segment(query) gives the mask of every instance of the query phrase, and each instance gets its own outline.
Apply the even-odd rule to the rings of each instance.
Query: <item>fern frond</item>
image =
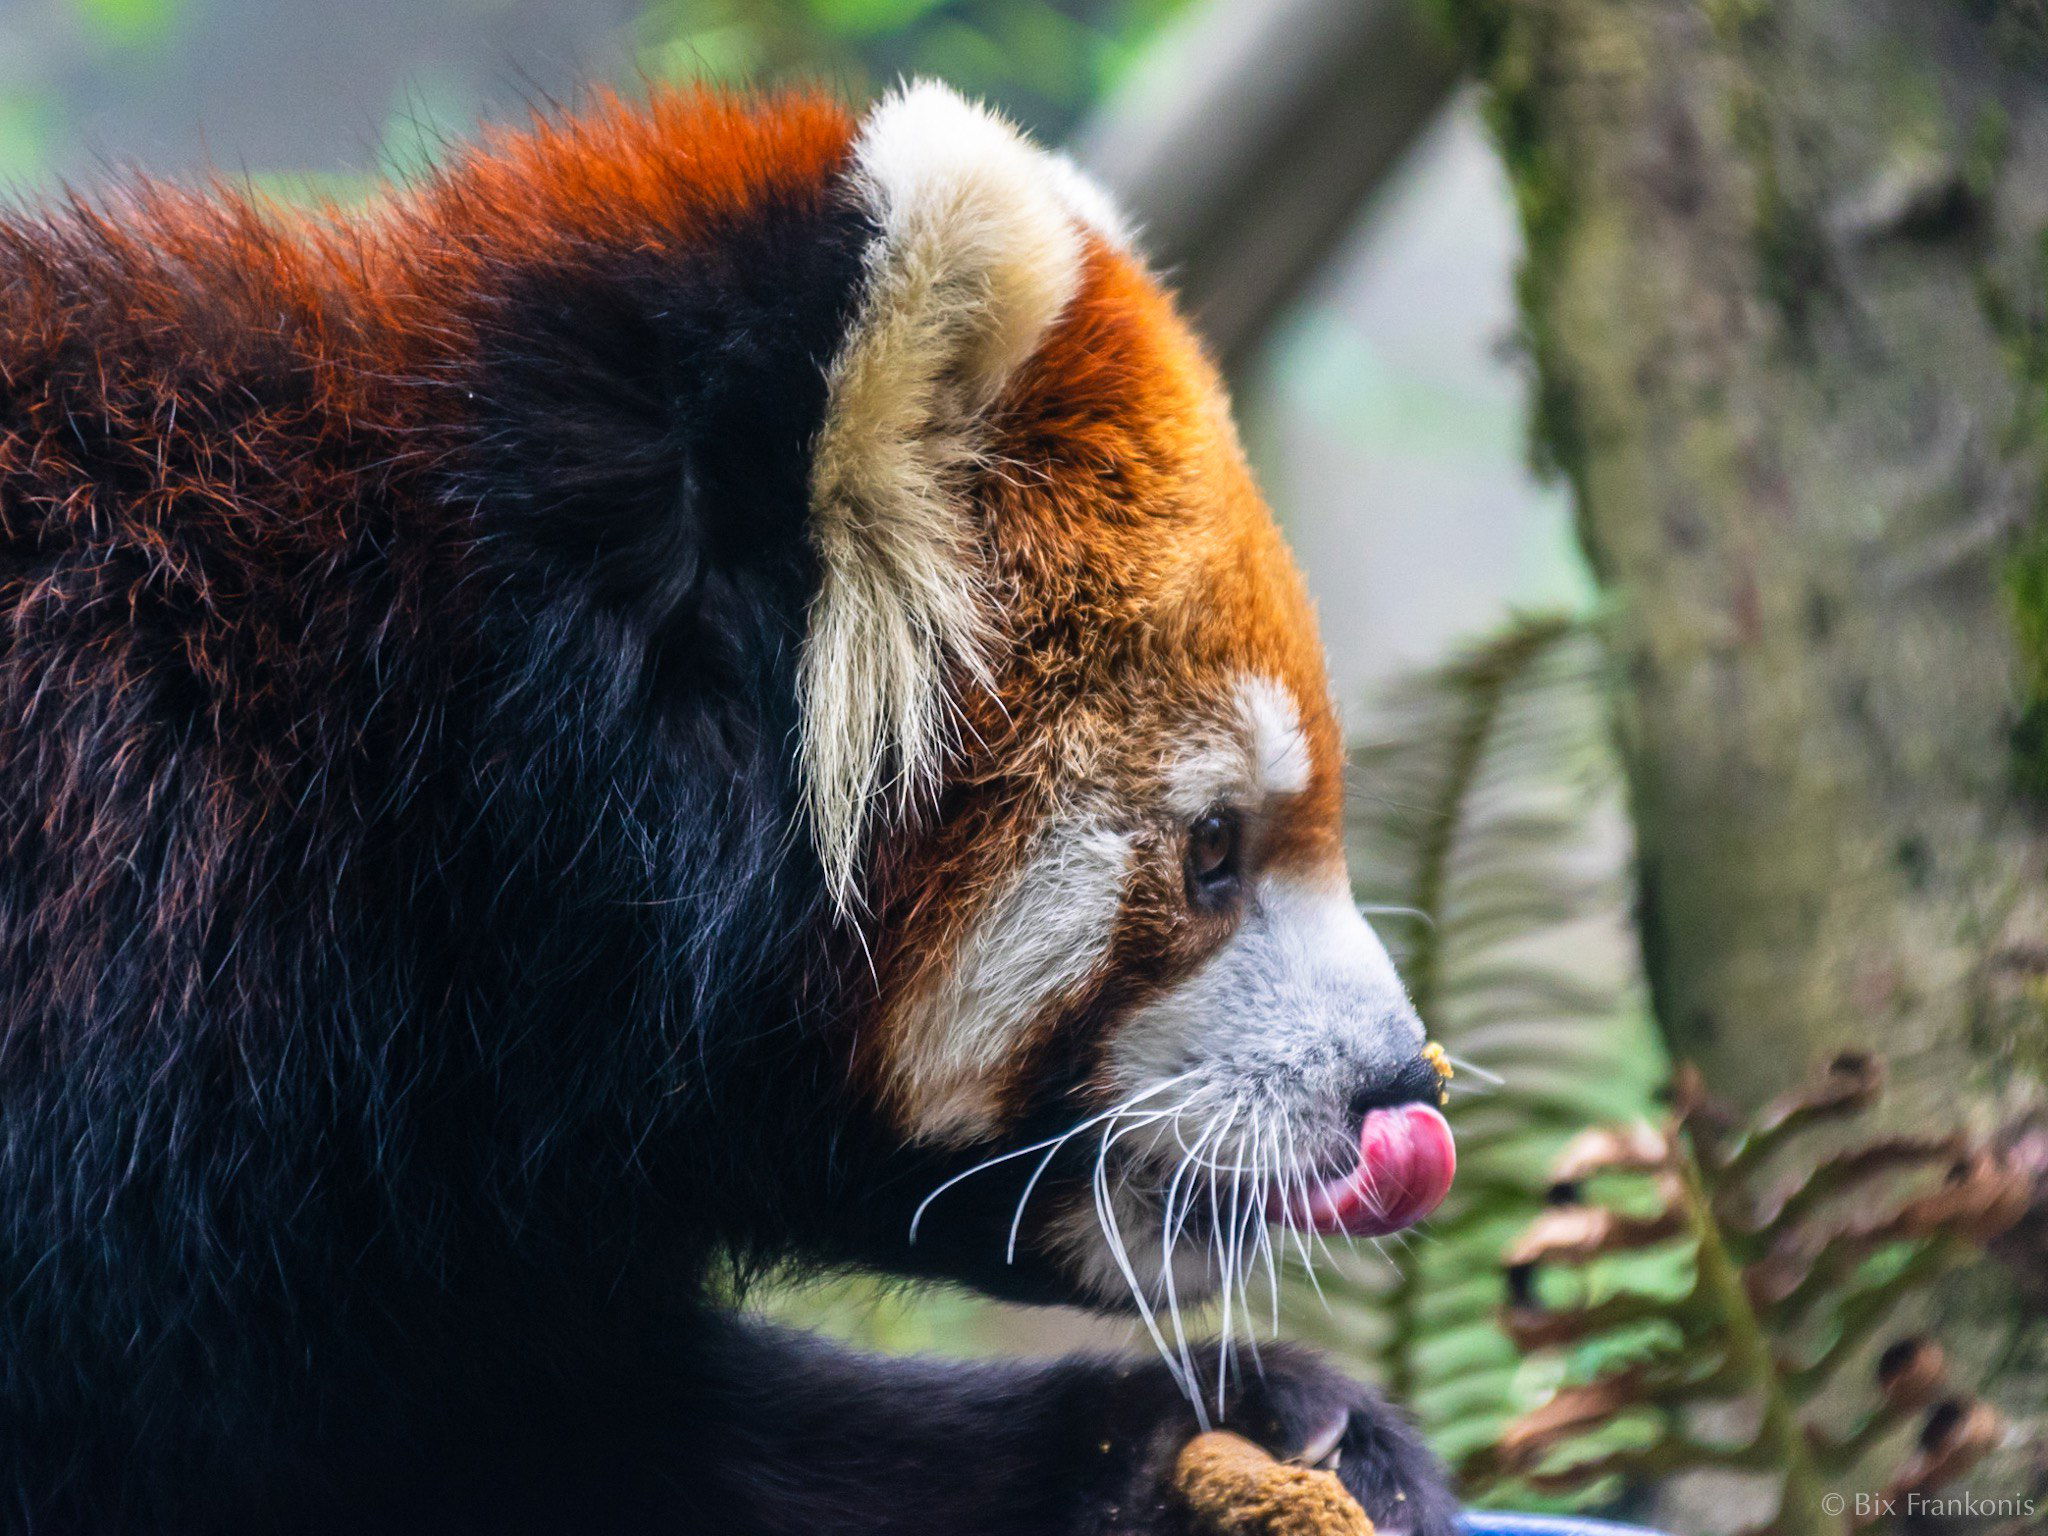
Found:
[[[1503,1320],[1522,1348],[1567,1362],[1571,1379],[1465,1463],[1466,1477],[1502,1488],[1581,1492],[1616,1477],[1664,1477],[1709,1468],[1742,1476],[1753,1536],[1841,1536],[1854,1494],[1883,1489],[1879,1504],[1895,1508],[1951,1482],[2003,1439],[2003,1422],[1990,1406],[1950,1388],[1944,1354],[1933,1340],[1911,1334],[1876,1349],[1893,1310],[2023,1218],[2032,1201],[2032,1170],[1995,1144],[1976,1144],[1963,1134],[1859,1137],[1858,1121],[1883,1088],[1882,1063],[1852,1051],[1746,1123],[1705,1097],[1696,1072],[1682,1067],[1666,1123],[1590,1131],[1573,1140],[1552,1169],[1553,1201],[1502,1256],[1515,1300]],[[1625,1416],[1645,1426],[1645,1438],[1626,1453],[1615,1453],[1607,1426]],[[1643,1251],[1661,1247],[1670,1283],[1654,1291],[1641,1285]],[[1871,1375],[1861,1416],[1841,1422],[1859,1366]],[[1586,1279],[1603,1268],[1614,1282],[1598,1300],[1588,1299]]]

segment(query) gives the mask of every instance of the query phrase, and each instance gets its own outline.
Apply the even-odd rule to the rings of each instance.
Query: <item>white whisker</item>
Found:
[[[1034,1169],[1019,1198],[1009,1229],[1005,1252],[1005,1263],[1013,1265],[1026,1206],[1034,1190],[1069,1135],[1054,1143]],[[1145,1111],[1140,1121],[1124,1129],[1138,1129],[1178,1113],[1176,1109]],[[1134,1107],[1120,1110],[1111,1120],[1112,1127],[1118,1119],[1135,1112]]]
[[[1278,1337],[1280,1300],[1278,1266],[1275,1253],[1271,1216],[1281,1137],[1291,1123],[1284,1105],[1274,1104],[1274,1118],[1261,1141],[1252,1197],[1256,1242],[1255,1253],[1266,1277],[1269,1296],[1269,1339]]]
[[[1443,1058],[1460,1072],[1469,1074],[1492,1086],[1505,1086],[1507,1080],[1502,1076],[1472,1062],[1466,1058],[1446,1052]]]
[[[1193,1192],[1191,1183],[1182,1193],[1183,1182],[1194,1166],[1192,1156],[1183,1156],[1169,1184],[1164,1204],[1162,1248],[1162,1278],[1178,1356],[1187,1379],[1193,1381],[1194,1371],[1179,1302],[1173,1250],[1192,1206]],[[1197,1145],[1206,1144],[1206,1135]],[[1176,1121],[1176,1140],[1180,1140]]]
[[[1106,1120],[1111,1119],[1192,1076],[1191,1071],[1164,1080],[1083,1121],[1068,1131],[1021,1148],[999,1154],[945,1180],[927,1195],[915,1210],[909,1228],[909,1241],[914,1244],[925,1210],[943,1193],[976,1174],[1014,1159],[1051,1148],[1056,1150],[1061,1143]]]
[[[1137,1304],[1141,1320],[1153,1343],[1184,1394],[1192,1401],[1197,1397],[1192,1380],[1180,1377],[1178,1363],[1169,1350],[1128,1254],[1107,1188],[1105,1169],[1112,1138],[1110,1131],[1106,1128],[1091,1180],[1098,1220],[1109,1246],[1111,1255]],[[1198,1424],[1205,1433],[1211,1426],[1197,1403]]]

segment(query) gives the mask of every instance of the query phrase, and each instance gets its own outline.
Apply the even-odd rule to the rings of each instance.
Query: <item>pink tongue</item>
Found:
[[[1441,1203],[1452,1183],[1456,1160],[1453,1136],[1443,1116],[1433,1107],[1413,1103],[1369,1112],[1361,1130],[1359,1163],[1350,1173],[1328,1180],[1302,1197],[1275,1201],[1271,1215],[1289,1224],[1328,1234],[1382,1236],[1413,1224],[1430,1214]]]

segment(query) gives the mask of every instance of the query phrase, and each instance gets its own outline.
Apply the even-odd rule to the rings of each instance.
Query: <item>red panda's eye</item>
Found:
[[[1199,819],[1189,828],[1186,859],[1187,874],[1191,897],[1210,905],[1227,896],[1240,874],[1241,829],[1237,818],[1225,812],[1210,812]]]

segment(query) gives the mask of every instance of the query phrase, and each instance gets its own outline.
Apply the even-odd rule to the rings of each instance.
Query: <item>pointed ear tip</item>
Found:
[[[1041,220],[1048,218],[1094,234],[1123,250],[1137,249],[1129,222],[1110,194],[1066,153],[1042,146],[997,109],[969,97],[950,85],[925,76],[904,81],[870,110],[860,129],[860,156],[872,176],[896,199],[915,201],[919,189],[945,184],[971,186],[1007,205],[1000,210],[1014,218],[1035,207]]]
[[[977,394],[987,396],[1027,356],[1078,287],[1084,252],[1083,224],[1071,191],[1074,173],[1003,118],[944,85],[920,80],[906,85],[872,109],[862,127],[855,155],[887,243],[899,247],[911,266],[951,272],[985,307],[973,328],[984,351],[965,371],[978,380]]]
[[[861,125],[859,156],[871,173],[900,194],[917,186],[971,175],[984,180],[993,176],[1007,182],[1014,194],[1030,195],[1035,189],[1050,189],[1055,178],[1046,163],[1049,157],[1019,129],[991,109],[938,82],[923,80],[908,83],[873,106]]]
[[[946,82],[931,76],[915,76],[903,80],[872,107],[866,118],[867,125],[908,115],[936,126],[943,123],[970,124],[982,132],[993,130],[1021,142],[1028,142],[1024,133],[997,109],[968,95]]]

